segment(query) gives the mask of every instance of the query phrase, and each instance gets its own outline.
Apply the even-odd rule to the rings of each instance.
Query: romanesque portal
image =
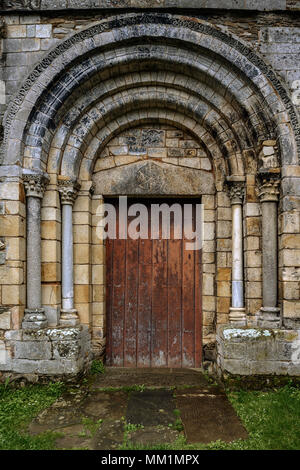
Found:
[[[268,13],[273,7],[267,0],[261,2],[266,13],[258,12],[245,2],[250,15],[219,10],[169,11],[152,11],[150,6],[141,12],[94,9],[96,14],[72,12],[55,12],[22,2],[14,8],[8,3],[3,13],[2,54],[7,80],[2,82],[4,87],[0,179],[0,256],[1,309],[0,314],[0,371],[31,376],[74,376],[87,369],[93,357],[106,357],[111,365],[138,366],[199,367],[210,362],[215,371],[244,375],[255,374],[300,374],[299,322],[300,211],[299,156],[300,148],[298,91],[299,62],[293,64],[293,76],[289,69],[289,54],[299,37],[299,17],[285,5],[286,23],[281,27],[280,12]],[[154,198],[199,201],[203,204],[204,235],[201,253],[188,257],[181,248],[152,242],[146,246],[101,240],[97,234],[100,207],[107,200],[122,195],[149,202]],[[248,37],[240,27],[242,20],[249,27]],[[271,54],[276,48],[278,61]],[[147,325],[147,310],[152,319]]]

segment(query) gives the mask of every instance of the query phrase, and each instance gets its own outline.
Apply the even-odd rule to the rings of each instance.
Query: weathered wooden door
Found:
[[[158,239],[154,240],[106,239],[106,291],[107,337],[106,359],[107,365],[123,367],[199,367],[201,363],[202,339],[201,284],[202,276],[200,251],[186,251],[185,246],[186,239],[174,239],[171,220],[171,239]],[[128,201],[128,206],[137,201]],[[117,211],[118,203],[114,201]],[[144,205],[146,200],[140,200]]]

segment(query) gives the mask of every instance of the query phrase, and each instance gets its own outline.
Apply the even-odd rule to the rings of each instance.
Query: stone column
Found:
[[[243,263],[243,217],[244,181],[229,181],[230,187],[230,195],[232,210],[232,295],[231,306],[229,314],[229,320],[233,325],[246,326],[247,320],[244,304],[244,286]]]
[[[62,211],[62,306],[60,320],[60,324],[70,326],[74,326],[79,323],[79,319],[77,311],[74,307],[74,291],[73,258],[73,205],[77,196],[80,185],[73,180],[67,179],[59,179],[58,184],[61,197]]]
[[[277,231],[278,222],[277,209],[279,193],[280,175],[279,171],[262,171],[259,175],[259,195],[262,213],[262,253],[263,275],[263,305],[260,311],[258,319],[258,327],[275,328],[280,326],[280,310],[277,305],[278,295],[277,297],[278,287],[278,276],[277,272],[278,268]]]
[[[49,181],[48,175],[42,174],[28,174],[23,175],[24,184],[26,196],[27,226],[27,306],[22,324],[23,329],[37,329],[46,327],[48,324],[42,305],[41,294],[41,204],[46,185]]]

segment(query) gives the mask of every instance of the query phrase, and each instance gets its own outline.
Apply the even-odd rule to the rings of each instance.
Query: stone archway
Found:
[[[8,176],[6,183],[21,206],[25,184],[27,201],[27,228],[31,227],[33,219],[36,237],[33,244],[27,238],[27,305],[25,326],[40,327],[60,323],[66,326],[91,325],[101,295],[93,296],[90,285],[103,274],[101,264],[91,267],[95,226],[93,221],[92,175],[97,161],[109,142],[123,131],[153,121],[177,127],[200,141],[215,177],[216,197],[206,194],[204,198],[207,209],[206,229],[208,234],[206,257],[208,267],[204,283],[203,310],[209,321],[206,335],[214,340],[216,323],[227,323],[229,318],[235,324],[245,324],[247,316],[253,322],[257,312],[261,311],[261,321],[279,325],[276,262],[271,273],[275,294],[267,298],[262,291],[266,289],[268,272],[264,269],[262,283],[261,206],[272,205],[272,232],[276,239],[278,184],[282,181],[280,215],[283,224],[294,215],[296,207],[293,197],[300,192],[289,168],[298,165],[299,127],[296,113],[287,92],[274,72],[246,45],[202,21],[174,15],[154,14],[130,14],[110,18],[73,35],[51,51],[34,69],[7,110],[3,150],[3,170]],[[284,319],[292,326],[295,316],[295,303],[284,297],[293,276],[280,266],[279,272],[284,281],[281,298]],[[289,256],[289,248],[283,232],[279,235],[280,256]],[[265,259],[274,258],[276,244],[264,243]],[[149,170],[163,171],[164,161]],[[24,305],[18,311],[18,326],[22,319]],[[261,187],[259,198],[255,191],[258,179]],[[18,215],[18,224],[22,225],[24,216]],[[41,253],[33,247],[39,245],[42,240]],[[242,226],[243,209],[245,219],[244,230]],[[73,264],[73,241],[75,247]]]

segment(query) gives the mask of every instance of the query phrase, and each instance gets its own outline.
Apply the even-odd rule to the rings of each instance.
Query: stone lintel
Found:
[[[179,196],[192,195],[196,196],[214,194],[215,192],[214,179],[212,174],[202,170],[198,170],[189,168],[185,168],[164,163],[150,161],[148,160],[110,169],[100,171],[94,174],[93,179],[95,186],[95,195],[99,194],[107,196],[114,195],[123,195],[132,196],[136,195],[153,196],[170,196],[174,195]]]

